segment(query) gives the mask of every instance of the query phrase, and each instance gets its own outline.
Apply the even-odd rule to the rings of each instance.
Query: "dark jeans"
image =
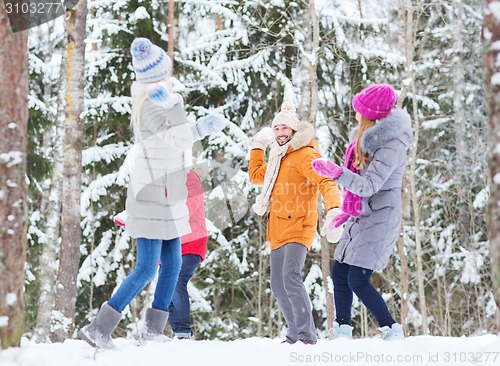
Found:
[[[351,310],[353,299],[353,291],[374,316],[380,327],[386,326],[390,326],[396,322],[390,314],[386,304],[381,295],[375,289],[370,282],[370,278],[373,273],[372,270],[335,261],[331,271],[331,275],[334,287],[334,296],[336,315],[336,321],[340,324],[346,324],[351,325]]]
[[[158,272],[158,265],[161,260],[162,264],[159,271],[157,283],[154,294],[152,308],[167,311],[177,282],[181,265],[181,244],[179,238],[169,240],[137,238],[136,243],[137,252],[136,265],[131,273],[126,278],[115,293],[108,302],[109,306],[121,313],[124,309],[155,276]]]
[[[187,289],[187,285],[201,261],[201,256],[194,254],[187,254],[182,256],[182,264],[178,280],[169,309],[170,314],[168,320],[174,333],[185,333],[192,334],[192,331],[190,317],[190,301]]]

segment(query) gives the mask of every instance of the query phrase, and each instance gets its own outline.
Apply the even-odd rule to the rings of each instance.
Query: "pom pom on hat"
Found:
[[[289,127],[296,132],[298,130],[299,120],[295,113],[296,109],[295,105],[291,102],[286,101],[281,104],[281,110],[275,117],[272,122],[272,126],[273,128],[277,125],[283,124]]]
[[[170,58],[163,49],[155,45],[148,38],[136,38],[132,43],[131,47],[132,61],[133,66],[136,76],[136,81],[141,82],[155,82],[160,80],[169,75],[172,69],[172,62]]]
[[[281,111],[286,111],[295,113],[296,109],[295,105],[291,102],[286,101],[282,103],[281,107]]]
[[[387,84],[374,84],[364,89],[354,96],[352,103],[353,108],[363,116],[373,121],[381,119],[389,115],[396,103],[396,95],[392,86]]]

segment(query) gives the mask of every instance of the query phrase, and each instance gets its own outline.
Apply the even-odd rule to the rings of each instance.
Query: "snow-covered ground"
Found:
[[[264,366],[301,365],[423,365],[500,365],[500,337],[496,335],[484,335],[482,336],[453,338],[449,337],[417,336],[390,342],[384,341],[379,338],[370,338],[350,340],[341,339],[332,341],[320,339],[317,345],[294,344],[294,345],[281,344],[279,339],[253,338],[228,342],[218,341],[202,341],[174,340],[164,343],[149,343],[143,346],[137,346],[134,340],[120,338],[114,341],[118,349],[96,351],[81,340],[69,340],[61,344],[36,344],[24,338],[20,348],[11,348],[0,352],[0,366],[126,366],[171,365]]]

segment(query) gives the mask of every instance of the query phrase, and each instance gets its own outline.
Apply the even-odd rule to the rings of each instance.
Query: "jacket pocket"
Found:
[[[273,236],[280,237],[285,239],[290,238],[303,237],[305,216],[299,216],[292,214],[286,215],[281,214],[274,217],[274,225],[272,225],[270,229],[274,231]]]
[[[389,208],[392,208],[401,204],[401,195],[400,191],[388,190],[390,191],[384,191],[378,192],[368,198],[368,205],[371,211],[377,211]]]
[[[141,186],[137,191],[134,191],[135,195],[135,200],[139,203],[143,205],[160,205],[164,206],[166,203],[164,177],[161,177],[157,179]]]

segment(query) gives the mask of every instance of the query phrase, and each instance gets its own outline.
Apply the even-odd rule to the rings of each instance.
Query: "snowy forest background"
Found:
[[[207,221],[210,237],[207,258],[191,280],[192,320],[197,338],[229,340],[254,336],[279,337],[285,324],[269,287],[269,249],[265,239],[265,222],[249,210],[260,188],[249,183],[246,171],[252,137],[261,128],[269,124],[282,103],[285,94],[293,96],[301,118],[315,123],[321,154],[340,163],[350,131],[356,124],[350,102],[354,94],[372,82],[392,83],[399,93],[398,103],[412,115],[416,144],[410,155],[404,189],[404,223],[401,237],[387,270],[372,277],[397,320],[403,323],[408,333],[453,336],[491,333],[497,329],[486,212],[489,193],[487,157],[488,123],[484,85],[481,34],[484,0],[372,0],[262,1],[200,0],[164,1],[88,0],[87,5],[83,91],[83,127],[80,208],[75,214],[82,227],[72,257],[76,269],[74,321],[59,306],[58,298],[72,298],[60,284],[60,255],[65,245],[65,205],[75,203],[62,194],[67,168],[75,164],[74,156],[65,151],[67,104],[68,33],[63,18],[29,29],[29,152],[27,165],[29,217],[25,288],[26,316],[24,334],[41,342],[64,339],[86,324],[134,265],[135,243],[111,219],[123,209],[128,179],[125,157],[132,144],[130,127],[130,87],[133,77],[129,47],[135,36],[145,36],[174,54],[174,89],[182,94],[192,120],[216,108],[232,122],[228,128],[198,144],[195,155],[211,167],[205,180]],[[310,294],[319,337],[326,338],[334,310],[328,280],[334,245],[327,244],[318,234],[305,266],[305,282]],[[132,302],[114,335],[137,336],[140,313],[151,302],[151,286]],[[377,334],[377,324],[358,300],[354,305],[355,337]],[[174,18],[174,28],[169,27],[169,15]],[[176,13],[167,11],[172,4]]]

